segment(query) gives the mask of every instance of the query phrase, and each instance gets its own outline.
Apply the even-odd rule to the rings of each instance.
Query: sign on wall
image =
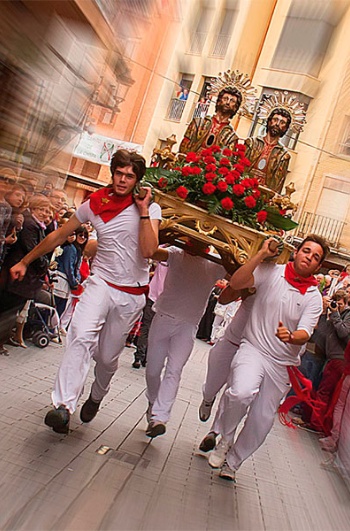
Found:
[[[119,149],[126,149],[130,151],[134,151],[138,153],[142,153],[142,145],[111,138],[100,135],[84,132],[82,135],[80,140],[74,151],[74,156],[88,160],[100,164],[109,166],[111,158],[114,152]]]

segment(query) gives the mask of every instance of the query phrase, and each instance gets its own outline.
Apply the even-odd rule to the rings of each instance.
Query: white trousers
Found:
[[[146,373],[147,391],[146,395],[150,404],[152,405],[152,420],[158,421],[166,423],[169,419],[172,408],[177,394],[183,368],[189,358],[192,351],[198,326],[193,324],[178,320],[166,315],[156,313],[151,325],[149,333],[148,342]],[[161,373],[165,365],[165,369],[163,377],[161,379]]]
[[[96,276],[91,276],[86,282],[84,292],[74,312],[71,324],[68,330],[66,348],[55,382],[52,397],[54,406],[65,405],[72,414],[75,410],[78,400],[81,395],[90,367],[91,357],[95,359],[95,379],[90,390],[93,401],[100,401],[108,392],[111,379],[117,369],[119,356],[125,345],[126,338],[136,319],[145,304],[145,295],[132,295],[118,290],[109,286],[102,280]]]
[[[232,443],[238,425],[249,409],[244,425],[237,438],[226,456],[227,462],[232,469],[237,470],[243,462],[259,448],[272,428],[276,412],[282,399],[291,389],[286,366],[279,364],[263,355],[250,343],[243,341],[233,360],[228,385],[220,401],[218,423],[218,431],[224,439]]]

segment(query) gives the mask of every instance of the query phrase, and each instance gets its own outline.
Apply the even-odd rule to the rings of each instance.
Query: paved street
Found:
[[[201,398],[201,385],[204,377],[208,346],[199,341],[185,370],[179,394],[166,435],[152,441],[145,436],[146,421],[143,413],[146,408],[144,370],[131,369],[133,349],[125,349],[110,392],[104,401],[100,412],[90,425],[81,425],[78,412],[72,417],[70,436],[56,435],[44,425],[43,418],[50,405],[50,392],[63,347],[53,344],[42,351],[28,341],[29,349],[9,347],[10,357],[0,356],[1,399],[0,524],[2,530],[170,530],[350,530],[350,493],[336,470],[319,466],[325,456],[319,448],[316,435],[304,431],[285,428],[277,421],[264,446],[244,464],[238,473],[236,486],[219,478],[218,472],[210,469],[205,456],[198,454],[198,445],[209,426],[198,421],[198,408]],[[87,384],[81,404],[88,395],[91,386]],[[96,452],[103,446],[110,448],[105,454]]]

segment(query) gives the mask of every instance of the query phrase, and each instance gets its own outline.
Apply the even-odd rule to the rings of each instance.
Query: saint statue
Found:
[[[305,122],[305,112],[302,105],[294,96],[288,96],[288,92],[280,93],[276,91],[275,95],[266,100],[261,107],[259,116],[265,118],[267,114],[266,132],[265,136],[249,137],[245,140],[246,150],[245,156],[251,161],[250,172],[258,179],[260,184],[269,188],[277,193],[281,193],[287,175],[290,156],[289,150],[279,141],[286,133],[290,129],[294,132],[300,132]]]
[[[234,149],[238,139],[236,132],[230,122],[237,112],[241,114],[251,114],[255,101],[255,90],[252,86],[248,76],[237,71],[235,73],[228,70],[212,80],[209,94],[217,97],[214,116],[205,116],[201,115],[192,119],[185,133],[179,149],[179,153],[187,153],[191,151],[197,152],[215,145]]]

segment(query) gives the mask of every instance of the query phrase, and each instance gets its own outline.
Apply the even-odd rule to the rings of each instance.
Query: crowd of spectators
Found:
[[[86,278],[86,270],[89,270],[89,256],[84,254],[84,250],[93,228],[91,224],[83,225],[70,235],[65,243],[53,253],[38,259],[29,265],[23,282],[10,281],[9,271],[12,266],[19,261],[51,232],[67,221],[76,209],[68,204],[66,191],[56,188],[49,181],[42,185],[33,186],[29,181],[20,181],[12,170],[6,168],[0,171],[0,300],[0,354],[8,355],[7,343],[16,346],[27,347],[23,335],[23,319],[17,318],[27,306],[27,301],[39,302],[56,308],[59,316],[63,316],[69,298],[80,293],[82,277]],[[66,329],[61,327],[62,333]]]

